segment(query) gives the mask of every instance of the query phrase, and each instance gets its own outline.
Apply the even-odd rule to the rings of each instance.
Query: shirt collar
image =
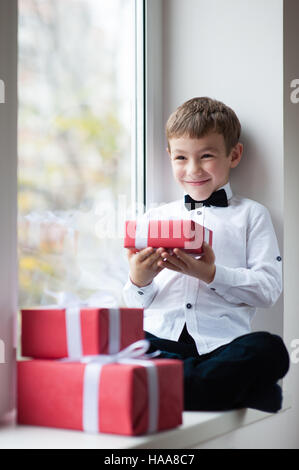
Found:
[[[227,183],[223,186],[220,188],[219,187],[219,191],[220,189],[224,189],[226,193],[228,201],[229,200],[232,198],[233,194],[230,184],[230,182]]]

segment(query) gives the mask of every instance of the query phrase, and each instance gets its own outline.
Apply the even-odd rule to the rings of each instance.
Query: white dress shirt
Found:
[[[276,302],[282,292],[282,264],[277,240],[268,210],[258,202],[232,194],[229,182],[224,187],[228,198],[228,207],[203,207],[190,211],[186,209],[183,199],[175,201],[147,211],[142,217],[150,219],[191,219],[213,231],[213,248],[216,259],[216,272],[214,280],[208,284],[194,277],[164,268],[149,285],[141,288],[134,285],[129,278],[123,289],[124,300],[128,307],[144,308],[144,330],[164,339],[178,340],[185,323],[196,344],[199,354],[204,354],[238,337],[251,331],[251,321],[258,307],[270,307]]]

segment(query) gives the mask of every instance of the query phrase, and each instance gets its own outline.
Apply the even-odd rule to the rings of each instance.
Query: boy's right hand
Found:
[[[134,284],[139,287],[144,287],[151,283],[155,276],[164,268],[157,265],[157,262],[160,261],[162,252],[166,250],[160,248],[155,251],[152,247],[148,247],[138,252],[135,248],[129,248],[127,254],[130,267],[130,278],[133,283]]]

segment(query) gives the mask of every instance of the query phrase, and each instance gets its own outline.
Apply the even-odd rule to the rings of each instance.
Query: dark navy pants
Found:
[[[224,345],[206,354],[199,355],[193,338],[189,334],[185,326],[179,339],[175,341],[159,338],[145,331],[145,335],[151,344],[150,353],[158,349],[162,352],[158,358],[171,358],[183,360],[184,368],[184,410],[221,411],[247,407],[269,412],[276,412],[282,407],[282,389],[277,383],[287,372],[289,368],[289,354],[280,336],[263,331],[255,332],[243,335]]]

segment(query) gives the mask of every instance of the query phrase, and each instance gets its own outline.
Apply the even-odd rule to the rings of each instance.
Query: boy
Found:
[[[282,397],[281,388],[276,382],[285,375],[289,367],[288,353],[280,337],[266,332],[251,332],[251,321],[257,307],[269,307],[277,301],[282,289],[282,264],[276,237],[268,210],[257,202],[233,194],[229,181],[230,170],[238,165],[242,157],[243,147],[239,141],[241,127],[235,112],[221,102],[207,98],[194,98],[181,105],[169,118],[166,126],[167,148],[170,158],[174,177],[184,190],[184,198],[148,211],[143,217],[159,219],[190,218],[213,231],[213,248],[204,243],[204,255],[199,260],[177,248],[171,254],[161,247],[157,251],[150,247],[137,252],[133,249],[127,250],[130,269],[129,278],[124,288],[124,296],[127,306],[144,308],[144,328],[152,350],[160,349],[160,357],[172,357],[184,360],[184,390],[186,410],[224,410],[243,407],[251,407],[274,413],[281,408]]]

